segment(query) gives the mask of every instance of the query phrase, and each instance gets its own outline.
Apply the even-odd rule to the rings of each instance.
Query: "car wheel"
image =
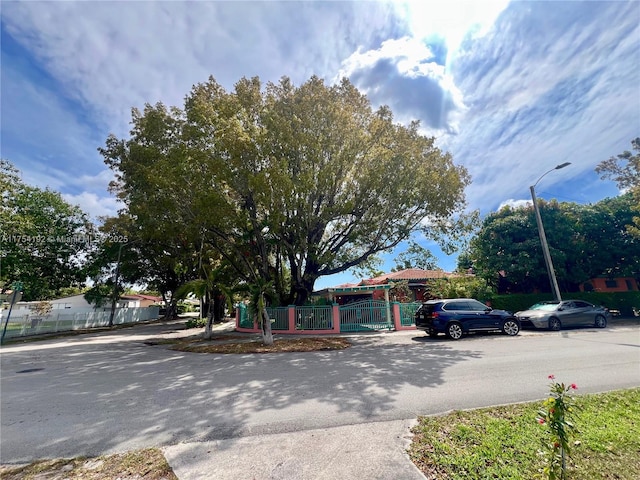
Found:
[[[606,318],[602,315],[597,315],[595,318],[595,327],[600,328],[604,328],[607,326],[607,322]]]
[[[506,319],[502,325],[502,332],[507,335],[512,336],[518,335],[520,328],[518,322],[512,319]]]
[[[456,322],[452,322],[447,328],[446,332],[448,337],[454,340],[457,340],[461,338],[463,334],[462,326],[458,323]]]
[[[427,332],[429,336],[433,338],[438,336],[438,332],[436,330],[432,329],[431,329]]]
[[[557,318],[552,316],[549,320],[549,329],[555,331],[559,331],[561,328],[561,321]]]

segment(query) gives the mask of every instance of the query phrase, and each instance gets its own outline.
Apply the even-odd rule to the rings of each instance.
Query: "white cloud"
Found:
[[[95,223],[99,217],[110,216],[116,216],[118,210],[124,206],[123,204],[113,197],[99,196],[95,193],[83,192],[77,195],[65,194],[61,195],[66,201],[73,205],[77,205],[81,208],[83,212],[87,213]]]
[[[386,104],[390,106],[401,123],[406,123],[415,119],[421,120],[426,131],[434,133],[441,132],[457,132],[459,113],[465,110],[462,95],[451,78],[445,71],[445,67],[435,61],[435,55],[429,46],[415,38],[404,37],[384,41],[379,48],[365,51],[359,50],[344,60],[337,77],[347,77],[377,105]]]
[[[75,179],[70,182],[79,187],[93,191],[106,191],[110,182],[115,179],[113,172],[109,169],[106,168],[95,175],[90,175],[84,174]]]
[[[480,38],[489,32],[496,19],[508,4],[510,0],[485,0],[481,1],[455,0],[444,0],[427,2],[423,0],[409,0],[396,2],[398,14],[407,21],[412,37],[422,40],[437,36],[445,39],[450,57],[454,55],[465,37]]]
[[[285,74],[297,82],[305,80],[313,73],[323,76],[335,72],[344,52],[350,53],[357,44],[389,29],[391,19],[384,14],[390,8],[387,4],[280,2],[17,2],[3,5],[3,16],[7,31],[36,55],[51,73],[118,135],[127,133],[131,107],[161,101],[170,105],[182,105],[184,97],[195,83],[205,81],[211,74],[228,89],[243,76],[259,76],[264,80],[276,80]]]
[[[531,199],[527,200],[521,200],[523,199],[518,200],[514,199],[508,199],[504,201],[498,206],[497,210],[499,210],[506,206],[507,206],[513,209],[517,209],[523,207],[532,205],[532,201]]]
[[[565,190],[569,198],[575,201],[579,191],[593,200],[596,190],[611,191],[603,182],[590,192],[585,191],[586,183],[597,163],[625,149],[640,129],[640,70],[627,68],[631,58],[640,61],[640,26],[637,21],[640,4],[611,2],[603,3],[566,2],[551,17],[547,4],[536,2],[515,2],[505,11],[496,28],[483,39],[465,44],[464,50],[453,67],[453,74],[469,108],[460,126],[460,135],[440,138],[441,146],[453,152],[455,159],[468,167],[474,180],[467,192],[470,204],[492,209],[506,198],[519,198],[542,173],[560,163],[570,161],[571,167],[545,179],[543,187]]]

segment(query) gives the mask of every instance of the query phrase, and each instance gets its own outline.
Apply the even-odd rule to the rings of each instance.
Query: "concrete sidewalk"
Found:
[[[389,480],[422,480],[426,478],[411,461],[406,453],[412,437],[410,430],[416,420],[393,421],[361,424],[298,432],[252,436],[198,443],[187,443],[161,448],[174,472],[180,480],[212,479],[219,480],[359,480],[366,479]]]

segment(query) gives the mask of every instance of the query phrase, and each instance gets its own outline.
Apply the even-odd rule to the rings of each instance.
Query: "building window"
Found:
[[[631,280],[627,279],[624,281],[626,282],[627,290],[629,291],[633,291],[634,289],[633,282]]]
[[[617,288],[618,286],[617,280],[613,279],[611,280],[605,280],[605,284],[607,288]]]

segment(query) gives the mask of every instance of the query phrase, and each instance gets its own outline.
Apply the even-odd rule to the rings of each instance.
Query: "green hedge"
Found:
[[[572,293],[562,293],[563,299],[580,299],[598,305],[603,305],[612,310],[618,310],[622,316],[634,316],[633,308],[640,311],[640,292],[626,292],[612,293],[590,292],[576,292]],[[498,295],[492,296],[491,301],[492,307],[496,309],[501,309],[513,312],[524,310],[537,302],[553,300],[553,295],[549,293],[544,294],[520,294]]]

